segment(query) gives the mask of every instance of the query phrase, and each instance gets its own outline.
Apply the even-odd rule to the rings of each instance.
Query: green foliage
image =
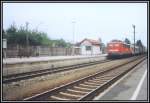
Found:
[[[137,46],[141,46],[142,48],[143,45],[141,41],[142,40],[137,40],[136,43]]]
[[[7,36],[3,28],[2,33],[2,38],[7,38]]]
[[[125,43],[130,44],[131,44],[131,43],[128,38],[125,38]]]
[[[52,39],[48,38],[47,33],[43,32],[40,32],[36,30],[27,30],[24,26],[20,26],[19,30],[15,25],[15,24],[11,25],[6,31],[6,33],[3,29],[3,35],[4,35],[3,37],[7,38],[8,44],[8,45],[11,44],[18,44],[24,46],[28,45],[27,44],[27,40],[29,41],[29,45],[37,46],[38,45],[52,46],[55,47],[70,47],[71,45],[71,44],[66,42],[62,39],[58,40],[50,40]]]
[[[68,42],[67,41],[67,46],[68,48],[72,47],[72,44]]]
[[[71,43],[68,43],[66,42],[62,39],[58,40],[52,40],[52,46],[55,47],[71,47]]]
[[[15,25],[14,24],[10,26],[11,27],[6,30],[7,40],[8,44],[17,44],[18,36],[17,29]]]

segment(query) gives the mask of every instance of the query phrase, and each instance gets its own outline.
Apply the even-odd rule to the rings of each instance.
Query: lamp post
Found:
[[[26,36],[26,40],[27,52],[27,56],[29,56],[29,46],[28,48],[29,44],[29,41],[28,32]],[[26,33],[28,31],[28,27],[29,23],[27,21],[26,23]]]
[[[74,55],[75,50],[74,46],[75,42],[75,22],[76,24],[75,19],[73,22],[72,20],[73,28],[73,44],[72,51],[72,55]]]
[[[26,45],[28,46],[29,45],[28,34],[26,36]],[[26,31],[27,33],[29,23],[27,21],[26,24]]]
[[[42,24],[44,23],[42,22],[40,22],[36,27],[36,31],[38,31],[38,27]]]
[[[135,25],[133,23],[132,26],[134,30],[134,54],[135,52]]]

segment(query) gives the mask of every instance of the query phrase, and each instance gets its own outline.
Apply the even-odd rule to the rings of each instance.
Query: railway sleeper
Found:
[[[87,82],[84,82],[84,84],[91,85],[100,86],[100,85],[96,83],[89,82],[85,81]]]
[[[88,92],[94,90],[91,88],[87,88],[78,86],[74,86],[74,88],[82,91],[87,91]]]
[[[56,96],[52,96],[51,95],[50,100],[70,100],[72,99],[63,98]]]
[[[78,84],[82,87],[93,88],[99,87],[97,86],[84,84]]]
[[[104,79],[107,78],[105,79],[109,78],[107,79],[112,78],[112,75],[108,75],[110,76],[102,77],[95,77],[95,79]]]
[[[93,82],[98,84],[104,81],[97,79],[92,79],[87,81],[92,82]]]
[[[93,79],[95,82],[95,80],[98,81],[106,81],[112,78],[111,76],[111,78],[107,78],[99,79]]]
[[[74,93],[80,94],[83,95],[88,93],[89,92],[75,90],[73,89],[67,89],[67,91]]]
[[[62,97],[62,100],[66,100],[64,99],[69,100],[75,99],[72,97],[70,97],[66,95],[61,92],[59,92],[53,96],[60,98],[60,101]]]
[[[96,80],[88,80],[88,82],[98,84],[102,82],[99,80],[100,81]]]
[[[66,92],[60,92],[60,94],[67,97],[67,98],[76,99],[82,97],[84,95],[79,95]]]
[[[98,84],[96,85],[101,85],[107,81],[101,81],[89,80],[89,82],[94,83]]]

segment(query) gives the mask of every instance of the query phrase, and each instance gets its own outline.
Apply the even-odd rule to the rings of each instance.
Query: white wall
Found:
[[[93,48],[93,55],[101,54],[103,52],[101,51],[100,50],[100,46],[94,46],[93,44],[92,48],[93,46],[92,50]]]
[[[101,53],[103,51],[100,51],[100,47],[98,46],[93,45],[89,42],[88,41],[84,41],[80,46],[81,50],[81,55],[96,55]],[[86,48],[86,46],[91,46],[91,50],[87,51]]]
[[[84,55],[92,55],[92,51],[88,51],[86,50],[86,46],[92,46],[92,44],[90,42],[86,41],[85,41],[81,44],[80,48],[81,46],[81,54]]]

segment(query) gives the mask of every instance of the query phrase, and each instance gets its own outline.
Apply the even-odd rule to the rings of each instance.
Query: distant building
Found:
[[[3,57],[6,58],[6,54],[7,44],[7,39],[3,39]]]
[[[76,46],[79,46],[81,51],[80,50],[81,54],[82,55],[98,55],[102,53],[101,46],[100,44],[102,43],[98,40],[85,39],[80,42],[76,44],[78,45]]]

